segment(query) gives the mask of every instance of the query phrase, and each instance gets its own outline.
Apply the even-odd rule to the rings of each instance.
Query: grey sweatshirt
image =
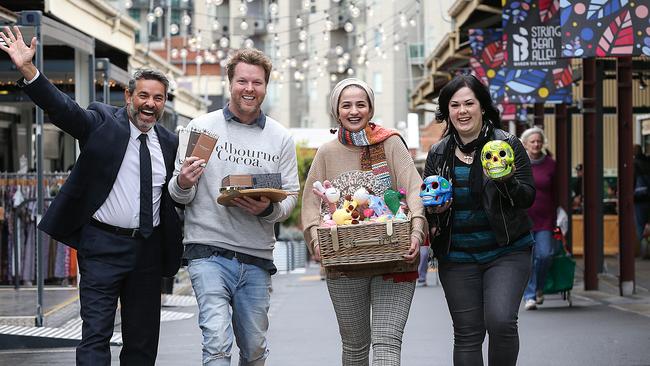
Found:
[[[185,205],[184,244],[201,244],[214,246],[266,259],[273,260],[273,252],[275,241],[273,224],[286,219],[297,204],[297,196],[290,196],[281,202],[273,203],[273,210],[268,216],[260,217],[251,215],[237,207],[225,207],[216,202],[223,177],[233,174],[282,173],[282,189],[289,191],[299,191],[295,144],[290,134],[281,124],[267,116],[263,129],[257,124],[247,125],[234,121],[225,120],[222,109],[193,119],[188,126],[211,131],[219,135],[216,146],[201,177],[196,185],[186,190],[179,187],[177,179],[182,165],[177,155],[175,172],[168,186],[172,198],[177,202]]]

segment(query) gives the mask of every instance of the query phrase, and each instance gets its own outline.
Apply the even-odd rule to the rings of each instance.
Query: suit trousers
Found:
[[[85,225],[82,230],[78,251],[78,260],[81,277],[79,286],[82,324],[82,339],[76,350],[76,365],[110,366],[111,362],[110,341],[113,333],[118,297],[120,302],[121,326],[123,345],[120,355],[120,365],[154,365],[157,353],[159,335],[161,300],[161,232],[157,228],[149,238],[120,236],[90,225]]]

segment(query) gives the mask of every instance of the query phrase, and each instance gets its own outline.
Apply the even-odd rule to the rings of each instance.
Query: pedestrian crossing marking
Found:
[[[5,335],[23,336],[58,339],[69,340],[81,340],[82,328],[82,320],[79,316],[68,321],[62,326],[58,328],[44,327],[33,327],[5,325],[0,325],[0,334]],[[162,310],[161,313],[161,322],[165,322],[188,319],[195,315],[192,313],[188,313]],[[122,346],[122,333],[115,330],[109,344],[116,346]]]
[[[73,340],[81,340],[81,327],[69,328],[58,328],[36,327],[14,326],[0,326],[0,334],[6,335],[23,336],[60,339]],[[118,346],[122,345],[122,337],[121,332],[114,332],[110,342],[111,345]]]
[[[181,295],[163,295],[162,306],[167,307],[181,307],[196,306],[197,302],[195,296]]]

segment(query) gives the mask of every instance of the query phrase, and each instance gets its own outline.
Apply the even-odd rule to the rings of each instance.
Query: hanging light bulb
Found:
[[[367,15],[369,17],[375,16],[374,15],[374,10],[372,6],[370,5],[368,5],[366,9]]]
[[[350,60],[350,54],[347,52],[346,52],[342,54],[342,57],[346,62]]]
[[[156,18],[154,14],[152,13],[148,13],[146,16],[146,18],[147,22],[151,23],[155,22]]]
[[[399,15],[400,26],[403,28],[406,28],[408,24],[408,22],[406,16],[403,12],[400,12]]]
[[[247,15],[248,7],[245,2],[241,2],[238,9],[241,16],[245,16]]]
[[[153,12],[156,18],[160,18],[163,14],[163,10],[162,7],[158,6],[154,8],[154,12]]]
[[[354,25],[350,22],[346,22],[344,25],[344,30],[349,33],[353,31],[354,29]]]
[[[365,46],[365,39],[363,35],[359,35],[356,40],[356,42],[357,46],[362,47],[364,44]]]
[[[297,62],[295,58],[291,58],[289,61],[289,65],[293,68],[295,68],[297,66]]]
[[[335,74],[330,74],[330,81],[332,82],[336,82],[337,78],[337,75]]]
[[[278,80],[280,76],[280,72],[276,70],[273,70],[270,75],[272,80]]]
[[[301,29],[298,34],[298,36],[299,40],[304,41],[307,39],[308,34],[306,30],[302,29]]]
[[[253,48],[254,46],[254,41],[252,39],[248,38],[244,41],[244,43],[243,44],[245,48]]]
[[[413,18],[410,18],[409,23],[412,27],[416,27],[417,23],[415,19],[416,18],[411,17]]]
[[[337,44],[335,47],[335,53],[338,55],[342,55],[344,52],[344,50],[342,46]]]
[[[179,54],[181,58],[185,59],[187,57],[188,53],[187,49],[184,48],[180,50]]]
[[[244,18],[240,24],[240,29],[245,31],[246,30],[250,27],[249,26],[245,19]]]
[[[346,71],[346,67],[343,65],[338,65],[337,67],[337,71],[338,73],[342,73]]]
[[[329,32],[325,31],[323,31],[323,40],[325,41],[329,41],[330,37],[329,36]]]
[[[276,35],[275,33],[273,39],[275,42],[279,42],[279,36],[276,32]]]
[[[297,16],[295,21],[295,25],[298,27],[302,27],[303,25],[303,19],[299,16]]]
[[[327,17],[325,23],[325,30],[327,31],[331,31],[333,29],[334,23],[331,21],[329,17]]]
[[[223,59],[225,56],[225,52],[222,50],[217,50],[216,55],[219,59]]]
[[[271,14],[272,15],[277,15],[278,13],[278,4],[274,2],[269,5],[269,11]]]
[[[171,24],[170,27],[170,32],[173,36],[174,35],[178,34],[179,30],[179,26],[176,24]]]
[[[302,41],[300,42],[299,42],[298,46],[298,50],[301,52],[305,52],[307,48],[306,43]]]
[[[354,69],[350,68],[347,69],[347,74],[351,76],[354,75]]]
[[[271,20],[269,23],[268,21],[266,28],[268,33],[274,33],[275,31],[275,25]]]
[[[302,5],[303,3],[303,9],[307,10],[310,9],[311,5],[311,0],[303,0]]]
[[[400,49],[400,45],[399,43],[395,43],[394,45],[394,49],[395,51],[399,51]]]
[[[357,18],[359,17],[361,12],[359,8],[353,5],[351,5],[350,8],[350,14],[352,18]]]
[[[189,26],[187,25],[191,24],[191,18],[188,14],[184,14],[182,18],[182,22],[185,26]]]
[[[307,69],[309,66],[309,62],[306,58],[302,63],[302,67],[303,69]]]
[[[216,31],[217,29],[218,31],[221,26],[220,23],[217,19],[215,19],[212,24],[212,29]]]
[[[229,45],[229,39],[226,37],[221,37],[219,41],[219,46],[222,48],[227,48]]]
[[[179,54],[179,50],[175,48],[172,48],[170,52],[170,56],[175,59],[176,58],[178,58]]]
[[[204,61],[204,60],[203,56],[199,55],[197,55],[195,59],[195,63],[198,65],[201,65]]]
[[[133,2],[130,0],[125,0],[124,5],[126,9],[130,9],[133,5]]]

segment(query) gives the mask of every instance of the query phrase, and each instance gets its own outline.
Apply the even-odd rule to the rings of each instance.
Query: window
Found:
[[[424,45],[420,43],[416,44],[410,44],[409,47],[409,56],[412,58],[420,58],[424,57]]]
[[[374,72],[373,77],[373,87],[375,94],[381,94],[383,91],[383,81],[382,74],[379,72]]]

